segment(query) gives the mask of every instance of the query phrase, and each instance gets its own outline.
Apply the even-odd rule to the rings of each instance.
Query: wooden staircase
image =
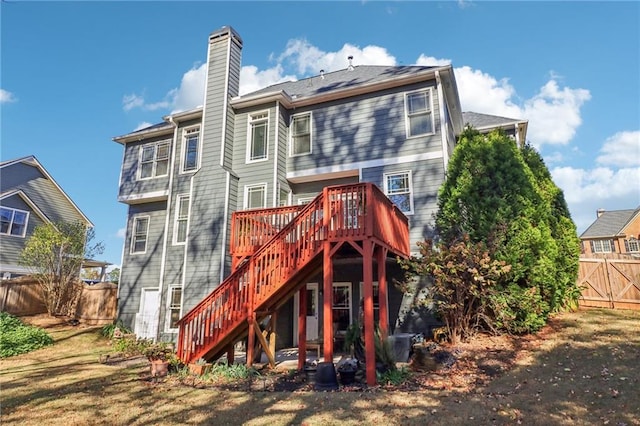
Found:
[[[308,278],[322,268],[322,253],[328,241],[356,241],[370,239],[405,257],[409,252],[408,223],[406,216],[372,183],[328,187],[310,203],[304,206],[238,212],[234,213],[231,238],[232,274],[180,320],[177,355],[185,364],[201,358],[210,359],[219,357],[232,345],[249,333],[251,327],[290,298]]]

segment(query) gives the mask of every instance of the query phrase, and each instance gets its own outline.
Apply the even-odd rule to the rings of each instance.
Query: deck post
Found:
[[[366,380],[368,385],[372,386],[376,384],[376,369],[375,346],[373,296],[373,243],[370,239],[363,242],[363,282],[364,304],[364,333],[365,347],[366,369]]]
[[[227,364],[230,365],[234,364],[235,360],[235,347],[234,343],[230,343],[227,348]]]
[[[331,244],[327,241],[324,242],[323,259],[323,354],[325,362],[331,362],[333,359],[333,313],[332,309],[333,281],[333,268],[331,256]]]
[[[247,319],[247,323],[249,331],[248,334],[248,341],[246,351],[246,363],[247,367],[252,367],[253,363],[255,342],[255,334],[253,330],[253,322],[255,322],[255,315],[250,314]]]
[[[376,255],[378,275],[378,287],[379,319],[379,323],[381,334],[384,339],[388,338],[389,332],[388,305],[388,291],[386,277],[386,258],[388,251],[388,249],[384,247],[378,247],[376,251]]]
[[[307,293],[306,284],[300,288],[299,293],[298,325],[298,370],[302,370],[306,361],[306,340],[307,298]]]

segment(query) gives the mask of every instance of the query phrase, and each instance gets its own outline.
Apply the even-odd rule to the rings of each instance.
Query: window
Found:
[[[169,305],[168,309],[169,313],[169,329],[177,329],[177,323],[181,316],[182,289],[181,287],[170,287],[169,292]]]
[[[249,144],[247,161],[255,161],[267,159],[268,139],[267,140],[268,130],[268,112],[263,112],[263,113],[251,115],[249,119]]]
[[[431,104],[431,94],[430,90],[425,90],[417,92],[409,93],[405,97],[406,120],[407,133],[408,137],[428,134],[433,133],[433,118]]]
[[[258,184],[260,185],[246,186],[245,189],[245,209],[264,208],[266,207],[266,194],[267,184]]]
[[[298,205],[305,205],[310,203],[316,198],[314,197],[303,197],[298,199]]]
[[[139,179],[145,179],[168,175],[168,173],[170,141],[163,141],[161,142],[147,144],[141,147],[140,156],[140,160]]]
[[[379,286],[377,281],[373,281],[373,297],[374,319],[375,322],[379,322]],[[363,321],[362,317],[364,313],[364,283],[360,282],[359,290],[360,292],[360,304],[359,321]]]
[[[183,149],[183,158],[182,171],[185,172],[196,170],[198,168],[199,160],[199,139],[200,127],[195,127],[184,130]]]
[[[311,113],[292,117],[291,130],[291,140],[290,155],[293,156],[307,154],[311,153]]]
[[[145,253],[146,251],[149,223],[149,217],[138,217],[134,218],[131,245],[131,253]]]
[[[4,235],[8,235],[21,237],[25,237],[27,226],[29,213],[25,211],[15,209],[6,207],[0,207],[0,234]]]
[[[333,283],[332,306],[334,332],[338,332],[340,334],[345,332],[351,323],[351,283]]]
[[[177,198],[176,208],[176,212],[174,230],[174,244],[182,244],[186,242],[187,236],[188,223],[189,211],[189,201],[190,199],[188,195],[179,195]]]
[[[614,249],[614,245],[612,240],[592,240],[591,243],[592,252],[595,253],[610,253],[615,251]]]
[[[384,191],[388,198],[396,204],[400,210],[406,214],[413,214],[412,178],[411,171],[403,171],[403,172],[384,174]]]
[[[634,237],[629,238],[631,239],[625,240],[625,247],[627,252],[640,252],[640,240],[639,240]]]

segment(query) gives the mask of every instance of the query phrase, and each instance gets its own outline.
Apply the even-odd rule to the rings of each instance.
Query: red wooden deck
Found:
[[[373,322],[373,259],[377,259],[380,297],[380,318],[387,318],[385,270],[385,259],[389,253],[407,257],[409,253],[408,218],[372,183],[360,184],[328,187],[308,205],[237,212],[233,214],[230,248],[233,271],[223,282],[179,321],[178,356],[186,364],[200,358],[215,358],[226,352],[231,356],[233,344],[248,334],[249,339],[247,362],[251,364],[257,322],[273,312],[297,291],[304,297],[303,286],[309,276],[323,270],[324,341],[322,345],[325,359],[333,359],[333,347],[331,298],[333,278],[332,256],[344,245],[350,245],[363,259],[365,349],[367,359],[374,359]],[[304,364],[306,319],[306,303],[300,303],[299,322],[299,368]],[[375,363],[367,363],[367,383],[375,384]],[[381,322],[380,328],[386,335],[389,325]]]

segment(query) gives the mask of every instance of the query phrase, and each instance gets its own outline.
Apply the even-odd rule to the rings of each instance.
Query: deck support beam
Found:
[[[379,314],[379,324],[382,337],[385,339],[389,336],[388,297],[388,290],[386,278],[386,260],[388,248],[379,246],[376,250],[376,257],[378,273],[378,292]]]
[[[305,284],[300,288],[299,292],[298,327],[298,370],[303,370],[306,360],[306,331],[307,323],[306,325],[307,315],[307,289]]]
[[[331,244],[328,240],[324,242],[323,259],[323,354],[325,362],[332,362],[333,358],[333,315],[332,306],[333,284],[333,266],[331,256]]]
[[[376,368],[374,322],[373,295],[373,252],[374,244],[370,239],[363,242],[363,282],[364,304],[364,323],[363,330],[365,343],[366,375],[366,381],[369,386],[376,385]]]

